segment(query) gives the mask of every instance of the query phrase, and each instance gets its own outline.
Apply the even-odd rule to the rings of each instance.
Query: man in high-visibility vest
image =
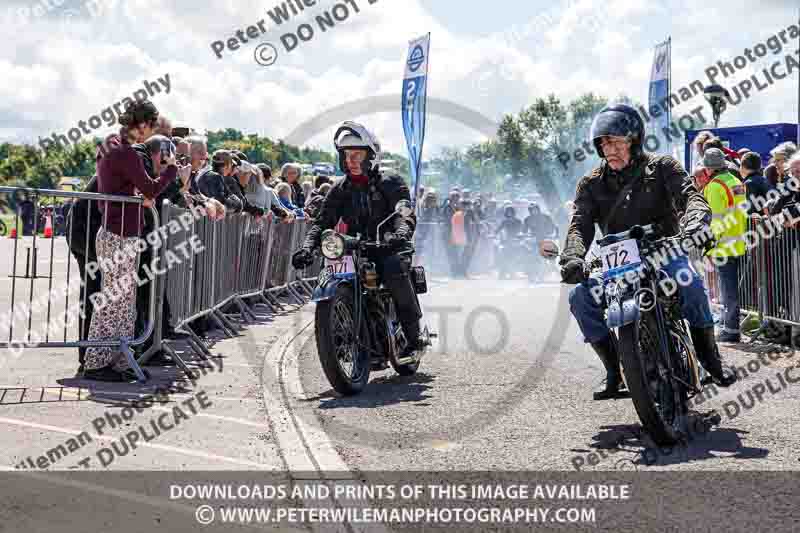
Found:
[[[719,280],[722,302],[725,309],[723,317],[723,331],[716,339],[720,342],[740,342],[738,282],[740,262],[746,251],[744,236],[747,230],[747,209],[746,190],[744,184],[730,172],[727,167],[724,153],[715,147],[706,150],[695,174],[704,196],[712,210],[712,221],[711,226],[718,244],[706,255],[714,262]]]

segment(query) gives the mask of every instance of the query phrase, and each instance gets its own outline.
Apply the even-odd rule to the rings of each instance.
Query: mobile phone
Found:
[[[161,164],[163,165],[167,164],[167,159],[175,152],[175,148],[174,144],[170,141],[162,141],[160,146],[161,156]]]
[[[190,128],[186,127],[175,127],[172,129],[171,136],[174,137],[179,137],[184,138],[190,135]]]

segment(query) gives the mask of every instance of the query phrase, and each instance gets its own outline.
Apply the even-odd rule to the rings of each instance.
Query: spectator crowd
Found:
[[[141,206],[159,209],[167,202],[216,221],[235,216],[251,217],[258,221],[274,218],[285,224],[313,222],[333,181],[327,176],[304,177],[300,164],[285,163],[276,177],[268,164],[249,160],[242,151],[221,149],[209,154],[206,137],[196,134],[174,135],[172,122],[148,100],[130,102],[119,119],[120,131],[105,138],[96,148],[96,172],[84,191],[127,197],[142,197]],[[157,230],[149,209],[142,209],[138,201],[94,201],[78,199],[69,208],[67,238],[81,276],[81,318],[79,326],[81,337],[91,341],[133,338],[143,332],[148,318],[151,282],[140,284],[142,269],[149,273],[153,258],[153,244],[143,238]],[[79,375],[90,380],[118,382],[136,380],[124,353],[113,347],[79,349]],[[165,298],[163,313],[163,337],[169,339],[184,336],[172,330],[168,303]],[[149,366],[174,364],[166,353],[158,353],[148,361]],[[115,293],[107,305],[97,306],[92,295]],[[91,275],[90,263],[98,263],[101,275]],[[207,325],[201,321],[194,326],[201,334]],[[137,349],[144,352],[151,345],[149,341]]]
[[[497,246],[517,236],[530,236],[538,240],[558,238],[560,228],[565,227],[568,221],[569,205],[559,207],[554,214],[555,218],[544,212],[536,201],[523,199],[516,202],[507,199],[501,203],[492,195],[482,192],[476,194],[469,189],[454,186],[449,191],[446,199],[442,204],[435,189],[419,188],[416,240],[417,255],[430,266],[441,268],[456,279],[466,279],[475,274],[484,274],[497,267]],[[433,257],[446,260],[447,265],[432,265]]]
[[[167,202],[215,221],[235,216],[250,217],[257,221],[274,219],[284,224],[307,224],[316,218],[334,179],[326,175],[304,176],[302,165],[287,161],[276,173],[265,162],[251,161],[242,151],[222,149],[209,154],[206,137],[181,129],[176,136],[171,121],[148,100],[130,102],[119,117],[120,130],[97,145],[95,174],[85,191],[141,199],[136,201],[74,200],[63,216],[68,220],[66,235],[82,276],[80,337],[92,341],[135,337],[143,332],[147,323],[151,289],[148,283],[137,283],[141,269],[153,263],[153,244],[142,247],[143,237],[157,230],[148,207],[159,209]],[[445,270],[451,277],[464,279],[497,267],[499,247],[510,238],[526,236],[539,242],[558,238],[570,221],[572,207],[569,202],[546,214],[534,200],[499,201],[493,196],[454,186],[442,202],[434,188],[418,190],[416,244],[418,261]],[[800,186],[785,194],[790,178],[800,178],[800,154],[793,143],[787,142],[773,148],[765,165],[761,155],[744,147],[734,151],[710,132],[701,132],[693,143],[700,163],[691,171],[700,190],[731,176],[734,191],[747,197],[748,219],[755,221],[785,211],[795,216],[786,226],[794,227],[799,217]],[[86,379],[105,381],[130,381],[136,378],[125,355],[115,347],[80,348],[78,373]],[[737,289],[743,266],[718,270],[726,330],[731,335],[738,334],[739,306]],[[800,341],[800,332],[774,323],[766,332],[779,342]],[[166,339],[182,337],[171,328],[169,304],[164,300],[162,331]],[[117,295],[110,304],[95,308],[93,294],[114,291]],[[148,364],[174,364],[166,353],[157,353]],[[89,263],[98,263],[102,276],[90,275]],[[191,327],[201,334],[208,326],[201,321]],[[20,210],[28,209],[28,202],[22,201]],[[773,276],[789,276],[789,273],[773,272]],[[430,264],[435,255],[440,264]],[[137,349],[148,350],[148,342]],[[780,188],[782,195],[770,194]],[[794,311],[800,316],[800,303]]]
[[[734,150],[711,132],[705,131],[695,136],[694,147],[697,164],[692,170],[695,183],[710,203],[715,220],[723,220],[736,210],[735,204],[746,206],[736,214],[742,219],[737,230],[735,220],[724,227],[723,240],[736,241],[723,254],[726,261],[717,261],[712,270],[707,261],[706,272],[716,274],[711,280],[712,290],[723,308],[720,324],[723,330],[719,341],[740,342],[741,303],[740,298],[743,294],[751,305],[766,306],[765,314],[778,314],[792,322],[800,321],[800,295],[798,291],[800,260],[797,233],[782,235],[783,230],[796,229],[800,219],[800,154],[795,143],[786,141],[776,145],[766,157],[745,147]],[[775,342],[800,346],[800,328],[768,320],[762,324],[760,333]],[[761,246],[761,241],[754,243],[763,252],[757,258],[742,237],[758,228],[763,237],[781,236],[780,247]],[[783,229],[775,228],[775,220],[781,220]]]

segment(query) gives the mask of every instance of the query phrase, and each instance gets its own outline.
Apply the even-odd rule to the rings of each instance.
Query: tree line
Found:
[[[495,139],[472,145],[464,149],[446,147],[424,164],[422,185],[445,191],[454,185],[494,193],[518,193],[528,195],[538,192],[549,206],[556,206],[573,194],[578,179],[596,164],[595,160],[574,161],[565,169],[558,161],[558,155],[564,152],[573,153],[587,140],[592,119],[608,102],[607,98],[587,93],[566,104],[554,95],[536,99],[530,106],[502,118]],[[88,178],[95,173],[95,150],[96,141],[82,141],[70,147],[56,147],[45,152],[31,145],[0,144],[0,181],[5,185],[55,189],[62,177]],[[309,163],[337,161],[334,153],[314,148],[302,148],[255,134],[245,134],[236,128],[207,132],[209,154],[218,149],[241,150],[251,162],[266,163],[276,170],[286,162]],[[384,153],[384,159],[394,161],[386,165],[408,180],[408,159],[398,154]],[[622,94],[615,101],[631,103],[630,99]]]

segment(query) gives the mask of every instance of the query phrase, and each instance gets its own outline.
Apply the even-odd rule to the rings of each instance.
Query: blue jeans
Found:
[[[722,305],[724,306],[723,321],[723,331],[729,333],[740,333],[739,321],[740,315],[740,308],[738,290],[739,267],[741,261],[741,257],[728,257],[726,264],[716,266],[721,294]]]
[[[714,326],[706,291],[702,280],[691,265],[686,257],[679,257],[670,261],[663,269],[671,279],[676,280],[683,316],[692,327],[705,328]],[[604,315],[604,309],[596,299],[591,289],[601,283],[600,278],[592,277],[588,281],[576,286],[571,290],[569,298],[571,311],[576,320],[587,343],[594,343],[604,340],[610,334]],[[678,271],[682,271],[679,277]]]

